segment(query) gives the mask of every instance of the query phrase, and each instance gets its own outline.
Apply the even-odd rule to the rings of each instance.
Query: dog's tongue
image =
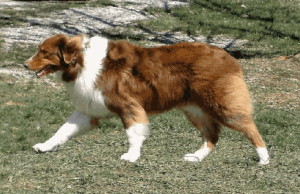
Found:
[[[47,75],[47,71],[44,69],[39,71],[36,73],[37,78],[40,78],[46,75]]]

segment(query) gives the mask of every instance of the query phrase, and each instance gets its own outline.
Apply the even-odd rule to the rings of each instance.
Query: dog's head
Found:
[[[83,36],[79,35],[71,37],[62,34],[58,34],[49,38],[44,41],[38,46],[38,50],[36,54],[26,61],[24,66],[29,69],[36,72],[37,77],[42,77],[55,72],[60,71],[64,71],[62,77],[64,81],[73,81],[76,77],[79,70],[83,65],[83,52],[82,54],[83,46]]]

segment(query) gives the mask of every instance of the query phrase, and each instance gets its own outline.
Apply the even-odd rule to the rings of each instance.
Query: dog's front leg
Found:
[[[145,141],[149,134],[149,125],[147,124],[134,124],[127,129],[126,132],[128,139],[129,143],[129,147],[128,152],[122,155],[121,158],[123,160],[129,161],[130,162],[134,162],[139,159],[139,158],[141,154],[141,149],[144,141],[144,139]]]
[[[122,155],[120,159],[124,160],[131,162],[134,162],[139,159],[139,158],[141,154],[141,150],[143,143],[149,135],[150,131],[149,122],[145,111],[140,107],[135,107],[135,109],[130,111],[134,111],[127,114],[122,115],[121,117],[124,125],[126,129],[126,134],[128,138],[129,146],[128,152]]]
[[[90,129],[92,125],[95,125],[95,119],[88,116],[82,113],[75,111],[67,120],[65,124],[63,124],[57,132],[50,139],[43,143],[39,143],[33,146],[34,150],[38,152],[43,152],[56,151],[58,148],[60,146],[67,142],[70,139]]]

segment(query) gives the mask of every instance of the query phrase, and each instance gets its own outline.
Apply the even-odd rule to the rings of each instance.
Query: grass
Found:
[[[0,191],[5,192],[21,193],[25,192],[82,193],[96,193],[100,190],[110,193],[139,193],[143,192],[158,193],[183,192],[187,193],[210,192],[244,192],[251,193],[272,192],[281,193],[288,192],[292,193],[299,191],[299,146],[299,122],[296,118],[297,111],[293,110],[289,113],[276,108],[271,108],[262,103],[256,105],[256,121],[261,132],[268,144],[272,160],[268,166],[257,166],[257,157],[255,151],[246,138],[236,132],[224,129],[217,149],[207,158],[202,162],[197,164],[184,162],[182,158],[185,153],[195,150],[200,144],[201,138],[198,132],[191,126],[180,112],[174,111],[157,116],[151,118],[152,128],[152,134],[145,144],[142,157],[137,163],[133,164],[118,160],[120,156],[127,148],[127,140],[120,121],[116,118],[105,120],[96,128],[85,135],[74,139],[68,143],[57,152],[45,154],[37,154],[30,148],[33,144],[45,140],[61,125],[72,110],[71,106],[62,87],[53,87],[42,81],[33,80],[25,83],[10,77],[1,76],[1,88],[3,92],[1,96],[1,110],[0,145]]]
[[[72,1],[62,1],[64,0],[58,1],[47,0],[43,1],[27,0],[27,2],[35,2],[30,4],[30,9],[19,9],[17,10],[13,8],[8,8],[1,10],[0,19],[0,26],[3,27],[9,27],[15,25],[21,25],[28,22],[26,18],[28,17],[26,16],[35,17],[39,17],[41,18],[46,17],[52,12],[58,12],[58,11],[71,8],[82,7],[88,4],[90,6],[96,7],[109,6],[114,6],[115,4],[109,0],[101,0],[93,1],[89,2],[88,0]],[[22,2],[26,2],[26,0],[19,0]]]
[[[18,10],[11,8],[6,8],[8,9],[1,10],[0,19],[0,26],[3,27],[9,27],[15,25],[21,25],[27,22],[26,18],[27,16],[34,17],[47,17],[47,13],[51,13],[51,11],[57,11],[65,9],[72,7],[79,6],[77,3],[65,3],[61,2],[59,5],[54,3],[48,3],[46,4],[42,2],[36,2],[33,4],[31,4],[31,9],[24,9]]]
[[[300,22],[300,13],[297,11],[300,7],[299,2],[294,0],[290,1],[275,0],[271,2],[264,2],[260,0],[251,1],[247,0],[239,1],[241,0],[192,0],[190,6],[186,7],[180,7],[173,9],[168,9],[148,8],[147,11],[158,17],[153,19],[140,22],[141,26],[146,28],[151,31],[175,31],[183,32],[192,36],[205,35],[209,38],[222,35],[241,39],[251,40],[244,48],[243,50],[239,49],[239,53],[243,53],[243,57],[248,56],[272,56],[280,54],[283,55],[291,55],[299,52],[300,26],[295,24]]]
[[[151,117],[152,130],[150,138],[145,142],[141,159],[135,163],[124,162],[118,158],[127,151],[128,143],[119,118],[103,120],[99,126],[85,135],[76,138],[66,144],[57,152],[42,154],[36,154],[31,147],[36,143],[44,141],[54,133],[71,113],[73,109],[63,87],[50,76],[48,79],[29,79],[0,73],[0,193],[296,193],[300,191],[299,172],[300,145],[299,116],[299,61],[293,60],[280,61],[275,58],[252,58],[240,60],[248,84],[253,97],[255,109],[255,120],[262,135],[267,143],[271,157],[271,163],[266,166],[259,166],[254,148],[244,136],[236,132],[224,128],[219,142],[216,149],[210,156],[200,163],[188,163],[183,161],[183,155],[196,150],[201,145],[201,137],[197,130],[185,119],[183,114],[175,110],[158,116]],[[180,8],[162,10],[150,9],[146,10],[158,16],[165,16],[166,20],[160,22],[153,20],[139,22],[136,26],[142,25],[155,31],[179,31],[186,34],[188,29],[196,35],[200,32],[192,27],[193,22],[186,19],[179,19],[179,12],[183,15],[185,10],[188,16],[189,11],[198,9],[209,13],[208,8],[200,7],[195,4],[200,3],[211,6],[222,1],[194,1],[190,9]],[[17,67],[35,51],[32,46],[24,48],[14,44],[11,51],[0,46],[0,68],[21,70]],[[242,12],[240,4],[244,4],[248,7],[254,6],[254,1],[225,1],[221,10],[210,9],[217,14],[228,14],[225,4],[238,14]],[[282,44],[282,51],[274,47],[262,52],[259,47],[248,45],[254,53],[263,54],[273,53],[283,55],[290,47],[286,44]],[[13,25],[23,25],[23,21],[12,18],[5,21]],[[256,16],[263,18],[271,18],[268,12],[262,13],[259,8]],[[292,1],[285,1],[289,9],[293,10]],[[292,21],[297,13],[291,11],[289,17]],[[233,31],[228,31],[226,36],[236,36]],[[280,5],[280,1],[272,1],[275,7]],[[248,15],[254,16],[257,12],[253,9]],[[24,18],[28,13],[23,12],[18,18]],[[272,39],[272,35],[258,35]],[[297,26],[291,34],[297,35]],[[235,23],[235,16],[228,19]],[[270,5],[261,5],[267,10]],[[260,23],[265,24],[269,19],[265,19]],[[9,25],[1,22],[0,27]],[[206,18],[213,24],[213,18]],[[254,41],[253,45],[258,45],[259,41]],[[249,34],[249,40],[255,34]],[[140,42],[147,41],[141,37]],[[292,42],[291,48],[295,47]],[[128,32],[129,37],[133,35]]]

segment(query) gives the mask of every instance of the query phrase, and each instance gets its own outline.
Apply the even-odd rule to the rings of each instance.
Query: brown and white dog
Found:
[[[55,72],[65,85],[75,108],[74,112],[55,134],[55,135],[45,142],[34,145],[33,148],[38,152],[54,151],[71,138],[89,129],[97,124],[98,118],[103,118],[112,114],[118,115],[121,119],[125,128],[129,143],[129,151],[122,155],[121,159],[134,162],[140,157],[142,144],[149,135],[149,124],[148,115],[159,113],[175,108],[182,110],[192,124],[202,132],[204,143],[197,151],[184,156],[185,161],[198,162],[204,159],[214,148],[219,138],[220,129],[222,125],[243,133],[256,148],[261,164],[269,164],[268,152],[252,118],[252,109],[248,90],[243,78],[241,67],[236,60],[222,49],[202,43],[181,43],[153,48],[144,48],[133,45],[125,41],[113,42],[101,37],[96,36],[91,38],[81,35],[71,37],[60,34],[48,38],[39,45],[37,53],[26,62],[25,66],[29,69],[37,72],[37,76],[41,77]]]

